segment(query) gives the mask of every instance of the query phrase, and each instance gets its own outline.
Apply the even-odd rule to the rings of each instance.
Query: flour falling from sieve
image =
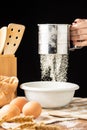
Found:
[[[68,61],[68,55],[66,54],[41,54],[40,56],[40,60],[41,74],[41,80],[44,81],[67,81],[67,75]]]

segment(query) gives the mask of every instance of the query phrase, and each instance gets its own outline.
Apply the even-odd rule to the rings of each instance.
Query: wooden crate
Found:
[[[0,55],[0,75],[2,75],[6,76],[4,75],[9,76],[17,76],[17,57],[16,59],[15,55]]]

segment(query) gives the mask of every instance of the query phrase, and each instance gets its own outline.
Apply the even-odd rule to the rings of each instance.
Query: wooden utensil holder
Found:
[[[0,75],[9,76],[17,76],[17,57],[16,59],[15,55],[0,55]]]

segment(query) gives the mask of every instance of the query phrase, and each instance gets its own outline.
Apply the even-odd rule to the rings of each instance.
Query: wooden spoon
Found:
[[[19,46],[23,36],[25,28],[25,26],[20,24],[10,23],[7,28],[7,35],[4,48],[3,54],[15,54],[16,51]]]
[[[7,32],[7,28],[8,27],[4,26],[0,29],[0,54],[2,54],[5,43],[6,39]]]

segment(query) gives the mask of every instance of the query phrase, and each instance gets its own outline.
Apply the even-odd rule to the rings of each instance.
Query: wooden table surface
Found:
[[[87,98],[74,98],[71,103],[67,106],[66,106],[63,108],[55,110],[50,110],[46,109],[44,110],[43,108],[42,117],[40,114],[40,117],[38,121],[42,121],[43,123],[43,121],[48,122],[46,123],[50,125],[50,124],[54,125],[58,126],[57,125],[61,126],[61,130],[87,130]],[[7,130],[5,129],[1,127],[0,126],[0,130]],[[70,115],[69,119],[67,121],[67,114],[68,116]],[[63,115],[63,116],[60,115],[64,114]],[[64,119],[62,120],[59,119]],[[72,119],[71,117],[72,115]],[[52,121],[54,122],[51,122]]]

